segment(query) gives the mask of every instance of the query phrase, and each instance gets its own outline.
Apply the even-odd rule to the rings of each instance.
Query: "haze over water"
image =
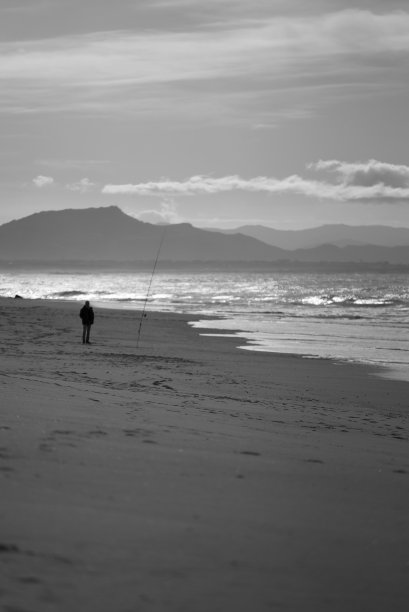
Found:
[[[197,328],[214,328],[216,334],[225,329],[247,340],[242,347],[247,349],[300,354],[304,356],[370,363],[393,368],[389,375],[409,380],[409,341],[407,331],[409,323],[409,292],[406,274],[384,274],[372,273],[338,274],[228,272],[156,273],[149,288],[152,274],[139,272],[94,272],[90,273],[44,272],[31,272],[0,273],[0,295],[11,297],[18,294],[26,298],[41,298],[61,300],[92,300],[95,305],[141,309],[147,298],[146,309],[151,310],[202,314],[212,318],[193,323]]]

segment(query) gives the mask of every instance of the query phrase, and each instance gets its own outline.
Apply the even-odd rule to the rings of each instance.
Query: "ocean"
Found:
[[[39,298],[82,301],[88,298],[96,306],[140,309],[146,304],[146,310],[167,311],[205,315],[207,319],[192,323],[199,330],[204,328],[236,335],[243,339],[242,349],[298,354],[308,358],[323,358],[371,364],[385,368],[384,375],[409,381],[409,291],[407,273],[322,273],[252,272],[168,272],[157,271],[153,278],[151,272],[68,272],[64,271],[38,272],[31,271],[0,272],[0,295],[10,297],[18,294],[25,298]]]

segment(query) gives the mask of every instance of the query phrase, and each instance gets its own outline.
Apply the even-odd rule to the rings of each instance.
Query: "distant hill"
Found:
[[[80,262],[98,265],[106,263],[151,262],[155,260],[161,241],[160,262],[195,264],[212,263],[219,265],[239,264],[248,266],[254,263],[293,265],[297,261],[300,266],[315,264],[321,268],[333,264],[347,263],[350,269],[358,265],[378,263],[409,266],[409,246],[388,247],[375,245],[351,245],[343,248],[330,243],[310,248],[287,250],[274,246],[248,235],[198,229],[187,223],[159,226],[140,221],[122,212],[117,206],[109,207],[41,212],[0,226],[0,262],[7,265],[28,262],[33,266],[37,263],[48,264],[66,264],[70,262]],[[317,234],[323,233],[327,235],[325,228],[317,228]],[[305,230],[311,237],[314,230]]]
[[[340,247],[333,245],[324,245],[309,249],[299,249],[292,251],[286,251],[292,261],[297,260],[303,262],[355,262],[356,264],[363,263],[385,263],[397,265],[409,265],[409,246],[390,247],[386,247],[374,245],[356,245],[345,247]]]
[[[389,247],[409,245],[409,228],[399,228],[375,225],[367,226],[351,226],[339,224],[335,225],[325,225],[314,228],[299,230],[280,230],[260,225],[245,225],[232,230],[221,230],[225,233],[241,233],[253,237],[266,243],[281,248],[291,250],[316,247],[325,244],[331,244],[342,247],[352,245],[373,245]]]
[[[164,232],[164,238],[161,250],[161,259],[175,261],[270,261],[284,257],[283,251],[248,236],[237,234],[226,236],[220,233],[198,229],[187,223],[170,225],[163,227],[140,221],[122,212],[117,206],[109,207],[40,212],[0,226],[0,260],[13,262],[26,260],[47,262],[68,261],[111,261],[116,262],[150,260],[155,258]]]

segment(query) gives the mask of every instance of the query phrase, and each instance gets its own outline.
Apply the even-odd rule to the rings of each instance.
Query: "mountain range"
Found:
[[[199,229],[187,223],[160,226],[140,221],[124,213],[117,206],[40,212],[0,226],[0,262],[7,265],[25,262],[53,264],[73,262],[95,263],[152,262],[159,254],[161,261],[179,263],[253,264],[257,262],[272,263],[313,263],[322,265],[345,263],[400,265],[409,265],[409,229],[374,226],[364,227],[330,226],[290,232],[257,226],[244,226],[233,231]],[[373,244],[365,244],[366,240],[378,241]]]
[[[251,237],[240,234],[227,235],[217,232],[209,232],[194,227],[188,223],[160,226],[140,221],[122,212],[117,206],[109,207],[40,212],[0,226],[0,260],[17,261],[27,260],[48,261],[149,261],[154,260],[161,244],[161,259],[173,261],[256,261],[271,261],[282,256],[282,251]]]
[[[288,250],[311,248],[325,244],[330,244],[341,247],[356,245],[373,245],[389,247],[409,245],[409,228],[401,228],[377,225],[361,226],[350,226],[342,224],[328,225],[300,230],[280,230],[260,225],[247,225],[238,227],[232,230],[215,230],[225,233],[242,233],[272,245]]]

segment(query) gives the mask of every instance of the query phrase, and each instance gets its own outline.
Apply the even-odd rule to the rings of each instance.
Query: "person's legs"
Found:
[[[87,325],[86,328],[86,343],[89,343],[89,341],[91,325]]]
[[[83,327],[82,342],[85,343],[86,341],[86,333],[87,327],[84,323],[83,325]]]

